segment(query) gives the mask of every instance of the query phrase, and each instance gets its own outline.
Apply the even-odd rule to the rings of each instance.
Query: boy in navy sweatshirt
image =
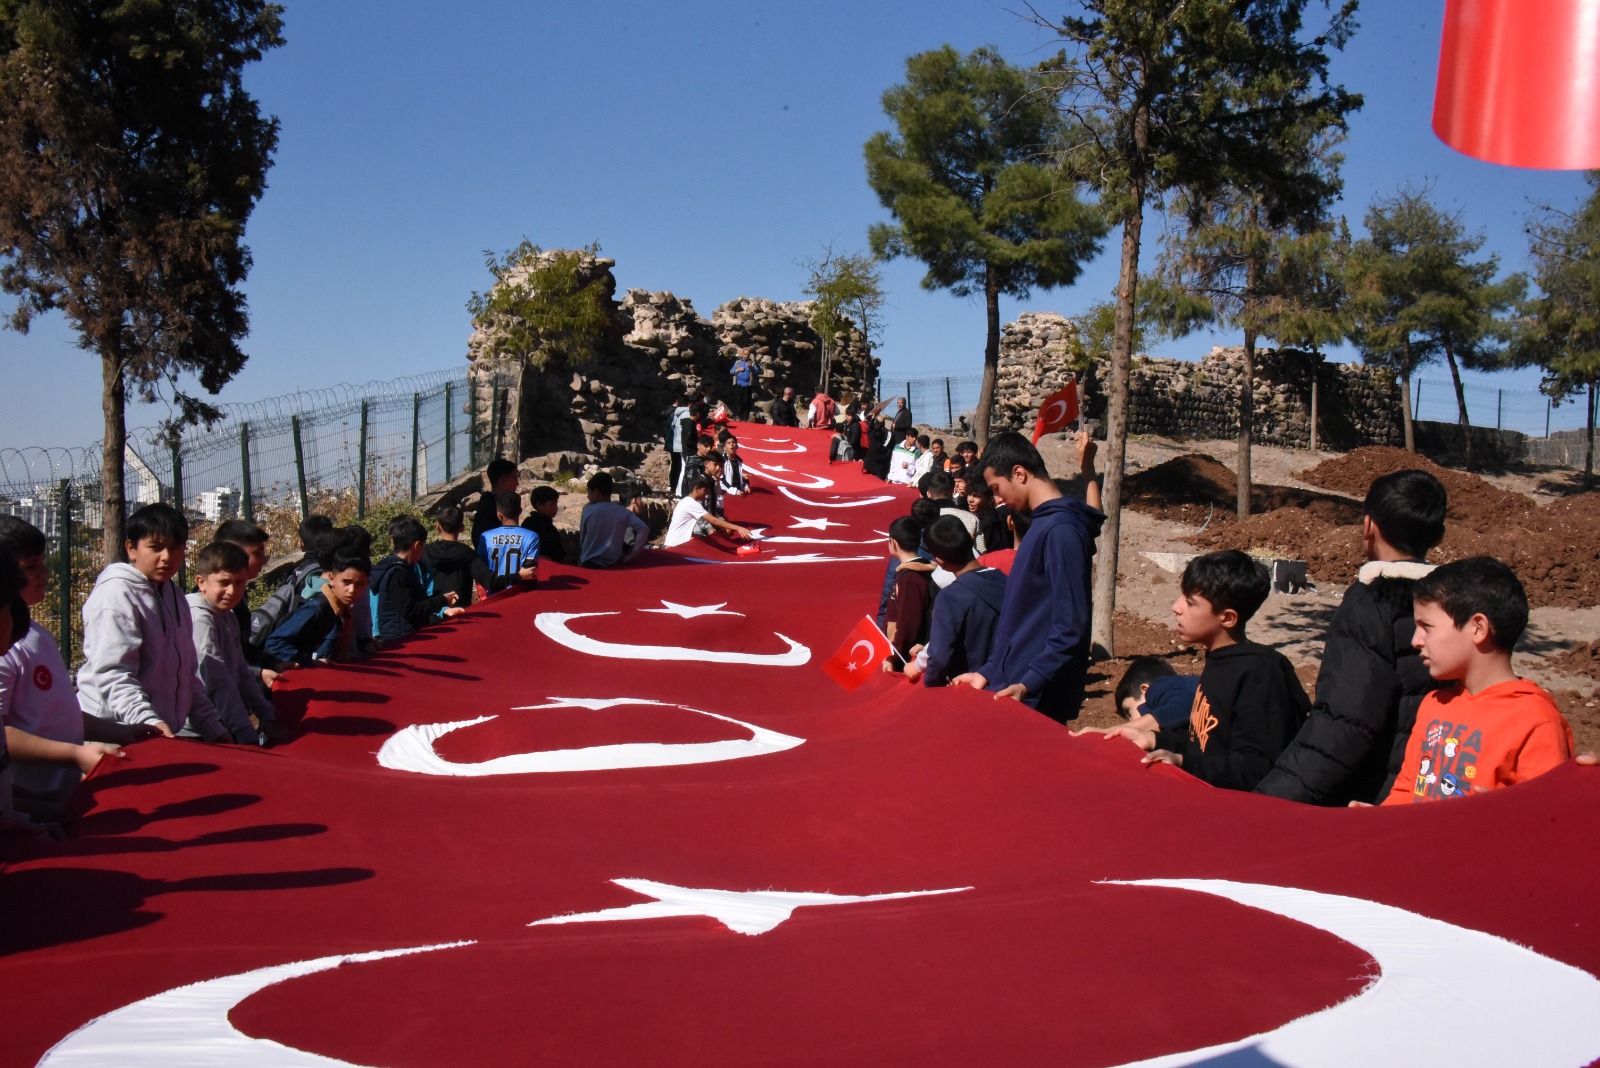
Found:
[[[994,496],[1015,512],[1032,515],[1027,537],[1020,543],[1007,583],[992,654],[984,664],[952,680],[952,684],[996,691],[996,698],[1014,698],[1063,724],[1078,717],[1090,655],[1092,564],[1095,540],[1106,517],[1099,509],[1100,495],[1093,468],[1094,444],[1084,431],[1078,434],[1077,455],[1085,483],[1086,503],[1067,498],[1051,479],[1039,451],[1021,434],[1009,432],[993,436],[977,465]]]
[[[955,576],[934,601],[929,637],[905,671],[914,680],[920,676],[924,686],[940,686],[990,657],[1005,592],[1006,576],[996,569],[981,565],[974,557],[974,541],[957,517],[943,514],[929,525],[924,535],[924,543],[938,565]]]

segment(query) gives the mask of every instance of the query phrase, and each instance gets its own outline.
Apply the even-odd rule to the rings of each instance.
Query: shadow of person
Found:
[[[147,908],[152,899],[174,892],[204,892],[273,891],[346,885],[371,879],[375,873],[371,869],[348,867],[199,876],[173,880],[149,879],[128,872],[70,867],[50,867],[9,872],[0,883],[0,914],[9,918],[0,934],[0,956],[77,942],[138,929],[158,922],[166,914]]]
[[[80,835],[104,835],[123,834],[141,829],[157,821],[216,815],[238,810],[259,803],[262,799],[259,795],[238,793],[221,793],[162,804],[147,814],[128,807],[96,811],[86,816],[80,821],[78,830]]]

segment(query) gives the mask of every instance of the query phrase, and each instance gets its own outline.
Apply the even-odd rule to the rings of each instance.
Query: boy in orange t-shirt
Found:
[[[1412,641],[1434,678],[1457,683],[1428,694],[1420,707],[1396,781],[1384,804],[1401,804],[1460,796],[1514,785],[1536,776],[1573,757],[1573,734],[1548,693],[1531,681],[1518,678],[1511,669],[1511,652],[1527,625],[1528,605],[1522,585],[1507,566],[1490,557],[1475,557],[1442,566],[1416,582],[1413,593],[1416,627]]]

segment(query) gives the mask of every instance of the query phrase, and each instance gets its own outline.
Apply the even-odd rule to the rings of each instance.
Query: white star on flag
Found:
[[[663,614],[672,614],[684,619],[691,619],[703,616],[721,615],[734,616],[743,616],[742,612],[722,611],[726,606],[726,602],[708,606],[690,606],[668,601],[663,599],[661,603],[665,607],[657,609],[640,609],[641,612]]]
[[[842,527],[848,525],[841,522],[832,521],[826,518],[808,519],[803,519],[799,517],[792,517],[795,521],[789,529],[812,529],[824,531],[831,527],[837,526]]]

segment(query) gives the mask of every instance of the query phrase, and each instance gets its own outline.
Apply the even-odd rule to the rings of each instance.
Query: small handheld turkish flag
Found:
[[[1079,399],[1076,381],[1070,381],[1062,388],[1045,399],[1040,407],[1032,439],[1035,445],[1043,435],[1060,430],[1078,419],[1079,413]]]
[[[879,672],[881,662],[892,654],[891,643],[870,617],[864,616],[852,629],[841,646],[822,666],[823,672],[848,691],[852,691]]]

